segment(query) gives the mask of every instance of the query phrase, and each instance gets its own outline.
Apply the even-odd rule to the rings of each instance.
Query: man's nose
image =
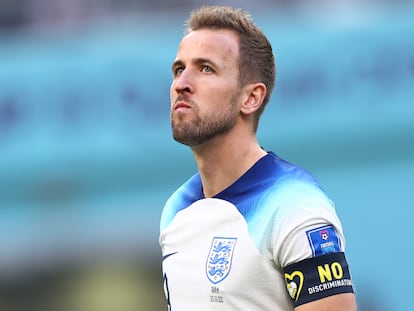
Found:
[[[190,72],[188,71],[190,70],[183,70],[179,76],[176,79],[174,83],[174,89],[178,94],[185,93],[191,93],[193,89],[193,86]]]

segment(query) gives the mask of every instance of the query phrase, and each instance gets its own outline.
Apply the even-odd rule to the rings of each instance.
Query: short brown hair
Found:
[[[203,6],[193,12],[187,22],[187,33],[202,29],[214,29],[212,30],[226,29],[234,31],[237,35],[239,39],[239,82],[241,86],[245,85],[252,82],[263,82],[266,86],[267,92],[262,104],[256,114],[256,120],[255,129],[257,129],[259,118],[270,99],[275,83],[275,78],[276,72],[275,61],[271,45],[269,41],[262,31],[258,28],[251,18],[249,13],[241,9],[237,9],[226,6]]]

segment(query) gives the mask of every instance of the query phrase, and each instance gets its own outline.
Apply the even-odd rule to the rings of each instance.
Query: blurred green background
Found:
[[[259,127],[259,139],[262,146],[309,170],[317,177],[336,204],[347,238],[347,252],[358,296],[359,311],[410,311],[410,283],[413,276],[414,249],[411,238],[414,178],[414,6],[408,1],[315,1],[302,3],[297,1],[226,1],[52,0],[0,0],[0,311],[84,311],[165,310],[158,239],[158,223],[163,204],[174,189],[196,171],[191,150],[172,141],[169,122],[169,89],[172,63],[190,11],[201,4],[226,4],[246,8],[269,37],[277,57],[277,80],[275,92]]]

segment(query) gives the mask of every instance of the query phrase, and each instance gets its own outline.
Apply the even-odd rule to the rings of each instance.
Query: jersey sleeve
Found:
[[[343,252],[345,249],[345,240],[341,223],[336,213],[332,202],[324,196],[315,196],[297,199],[292,202],[288,202],[279,212],[284,214],[276,218],[275,231],[273,235],[273,258],[281,267],[285,267],[293,263],[306,259],[333,252]]]
[[[292,191],[298,192],[294,196],[286,197],[285,205],[280,208],[273,227],[275,231],[272,236],[273,242],[273,259],[283,270],[287,290],[295,307],[299,305],[341,293],[353,293],[353,287],[349,269],[345,254],[345,240],[341,223],[337,215],[333,204],[320,189],[306,185],[293,186]]]

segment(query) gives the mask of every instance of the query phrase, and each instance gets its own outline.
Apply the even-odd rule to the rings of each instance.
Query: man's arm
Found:
[[[295,308],[295,311],[356,311],[357,309],[355,295],[352,293],[342,293],[344,294],[339,294],[331,296],[318,300],[306,303]]]

